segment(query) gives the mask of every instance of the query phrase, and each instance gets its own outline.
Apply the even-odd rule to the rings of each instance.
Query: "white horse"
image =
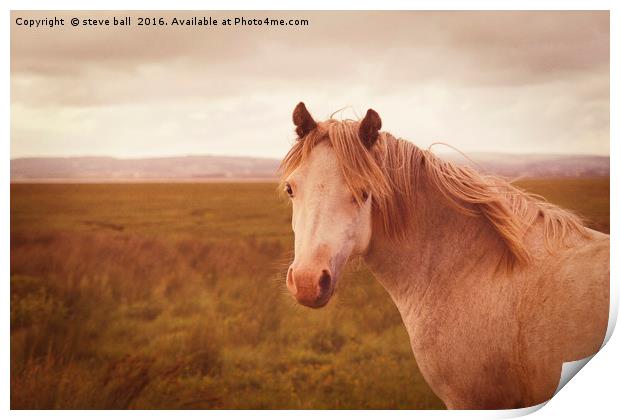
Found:
[[[607,328],[609,301],[609,236],[584,227],[579,217],[524,192],[502,180],[445,162],[430,153],[380,130],[380,115],[370,109],[362,121],[315,121],[301,102],[292,115],[299,138],[281,164],[282,183],[293,204],[292,226],[295,236],[295,258],[287,273],[286,286],[299,303],[316,308],[325,306],[335,291],[339,275],[350,256],[360,255],[393,299],[403,319],[418,366],[433,391],[452,409],[494,409],[532,406],[550,399],[558,384],[563,362],[587,358],[600,348]]]

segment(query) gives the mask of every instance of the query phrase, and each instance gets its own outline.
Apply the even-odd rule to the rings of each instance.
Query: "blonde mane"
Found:
[[[412,143],[394,137],[389,133],[381,132],[375,145],[369,150],[363,145],[358,136],[359,121],[331,119],[318,123],[316,128],[295,143],[282,162],[280,168],[282,182],[300,165],[307,159],[315,146],[324,141],[329,142],[335,153],[346,183],[358,202],[362,201],[363,191],[371,192],[373,201],[373,221],[391,238],[402,241],[409,230],[420,180],[425,179],[459,212],[474,217],[484,217],[506,245],[505,262],[509,267],[529,263],[531,255],[524,241],[526,232],[539,218],[543,220],[545,245],[551,250],[563,242],[570,232],[588,235],[581,219],[574,214],[544,201],[542,197],[527,193],[501,178],[482,174],[468,167],[464,167],[444,161],[429,151],[420,149]]]

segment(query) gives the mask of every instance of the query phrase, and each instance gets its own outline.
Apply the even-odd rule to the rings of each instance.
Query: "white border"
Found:
[[[5,410],[9,409],[10,369],[10,333],[9,310],[10,303],[9,280],[9,225],[10,145],[10,10],[259,10],[351,10],[351,4],[341,0],[289,1],[280,0],[204,1],[179,0],[175,1],[152,0],[148,2],[136,0],[83,1],[71,0],[54,1],[32,0],[16,1],[4,1],[5,7],[1,23],[2,73],[2,90],[4,98],[1,105],[5,121],[1,143],[6,155],[0,161],[2,212],[0,223],[0,264],[5,275],[2,281],[2,330],[5,343],[0,346],[2,373],[0,384],[0,400]],[[617,263],[618,251],[615,228],[620,210],[618,206],[617,183],[618,132],[617,125],[618,91],[617,87],[618,59],[617,45],[619,20],[617,2],[600,0],[581,1],[567,0],[561,2],[549,0],[493,1],[468,1],[448,0],[442,1],[384,0],[378,1],[358,0],[352,5],[361,10],[373,10],[380,6],[384,10],[607,10],[611,10],[611,117],[610,125],[611,183],[611,229],[612,249],[611,282],[612,302],[616,308],[612,320],[616,323],[618,298]],[[531,416],[540,419],[597,417],[609,418],[617,414],[617,378],[620,370],[618,360],[619,347],[617,338],[612,338],[597,356],[542,409]],[[317,415],[333,418],[349,415],[348,411],[332,411],[317,412],[309,411],[259,411],[255,412],[239,411],[182,412],[149,411],[148,416],[156,419],[165,417],[204,418],[226,418],[250,415],[257,418],[286,418],[293,415],[299,419],[314,419]],[[525,409],[511,412],[470,411],[466,412],[422,411],[356,411],[350,414],[360,418],[387,416],[394,418],[495,418],[527,414]],[[80,418],[86,415],[92,418],[107,418],[111,413],[99,411],[13,412],[11,416],[22,418],[36,416],[67,418]],[[134,412],[116,412],[114,416],[133,417]]]
[[[86,3],[78,0],[8,0],[9,9],[16,10],[171,10],[612,10],[613,0],[565,0],[560,3],[553,0],[523,0],[519,1],[507,0],[500,2],[489,0],[437,0],[433,1],[411,0],[383,0],[379,1],[359,0],[352,5],[348,0],[300,0],[293,3],[285,0],[238,0],[234,1],[218,0],[205,0],[201,1],[183,0],[172,1],[166,0],[153,0],[148,2],[149,7],[145,7],[145,2],[140,0],[92,0]]]

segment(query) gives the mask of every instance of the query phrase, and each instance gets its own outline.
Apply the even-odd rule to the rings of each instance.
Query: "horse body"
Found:
[[[593,231],[589,232],[592,238],[583,238],[577,235],[570,239],[573,243],[564,250],[551,253],[545,247],[542,226],[533,226],[526,240],[534,261],[525,268],[508,273],[495,269],[500,257],[498,238],[483,219],[474,220],[442,205],[441,198],[426,190],[429,195],[416,210],[417,218],[422,221],[406,242],[395,246],[388,238],[374,237],[364,258],[373,273],[388,292],[399,309],[410,338],[411,346],[420,370],[433,390],[449,408],[515,408],[536,405],[551,398],[558,384],[563,362],[577,360],[592,355],[600,348],[607,326],[609,294],[609,236]]]
[[[340,271],[351,256],[360,254],[396,304],[403,319],[418,366],[429,385],[449,408],[494,409],[533,406],[551,398],[558,385],[563,362],[578,360],[594,354],[600,347],[606,332],[609,309],[609,236],[585,228],[576,216],[513,187],[505,181],[446,163],[411,144],[380,131],[381,119],[372,109],[361,122],[328,120],[317,124],[300,102],[293,115],[299,138],[283,162],[283,184],[293,203],[292,225],[295,235],[295,259],[287,274],[287,287],[301,304],[317,308],[326,305],[335,291]]]

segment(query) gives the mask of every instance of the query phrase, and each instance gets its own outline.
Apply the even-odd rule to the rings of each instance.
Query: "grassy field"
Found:
[[[11,185],[11,408],[394,408],[427,409],[443,408],[443,404],[433,395],[416,367],[400,317],[386,293],[360,264],[349,269],[334,300],[321,311],[306,309],[295,304],[284,288],[282,276],[291,255],[290,210],[272,184],[211,184]],[[608,179],[526,180],[519,184],[589,218],[591,226],[609,232],[609,183]]]

